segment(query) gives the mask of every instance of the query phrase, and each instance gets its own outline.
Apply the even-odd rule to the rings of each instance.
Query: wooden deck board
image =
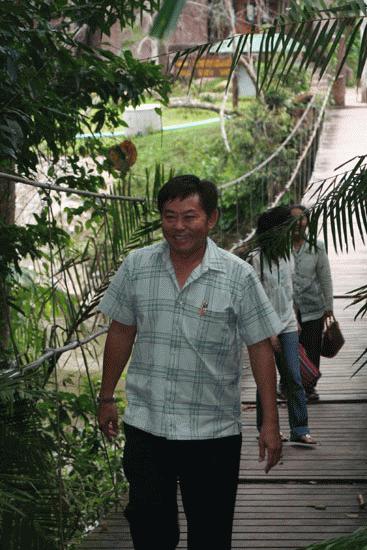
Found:
[[[325,539],[348,534],[359,527],[367,525],[367,508],[359,509],[357,495],[361,493],[367,502],[367,439],[366,435],[367,399],[367,368],[352,379],[356,367],[352,364],[366,346],[367,318],[353,321],[357,308],[345,308],[349,301],[345,298],[347,292],[367,282],[367,249],[358,237],[355,250],[347,254],[336,254],[330,246],[329,253],[334,281],[335,311],[346,339],[345,345],[335,359],[323,359],[321,365],[322,377],[319,382],[320,402],[309,405],[309,425],[319,445],[310,448],[300,447],[288,443],[284,445],[282,462],[266,476],[263,471],[263,466],[258,463],[254,403],[255,387],[246,356],[244,354],[243,401],[243,428],[244,442],[241,460],[240,478],[235,512],[232,549],[252,550],[290,550],[302,548]],[[334,168],[356,155],[367,153],[367,106],[354,106],[350,108],[330,111],[326,118],[313,178],[315,180],[330,176]],[[88,535],[79,549],[84,550],[133,550],[128,527],[121,508],[109,514],[103,524]],[[177,549],[184,550],[187,546],[186,522],[180,504],[181,539]],[[278,402],[283,433],[288,433],[287,412],[283,402]]]
[[[356,484],[338,485],[288,483],[278,484],[239,484],[234,520],[234,529],[232,547],[253,550],[257,548],[281,548],[301,548],[306,545],[328,538],[345,535],[367,523],[367,509],[359,509],[357,495],[366,491],[366,486]],[[123,550],[133,550],[128,533],[128,527],[121,510],[111,514],[105,523],[102,532],[99,527],[82,547],[89,550],[105,549]],[[186,548],[187,530],[185,519],[180,502],[179,514],[181,538],[178,549],[182,550]]]
[[[336,299],[334,309],[336,317],[339,322],[346,341],[338,355],[332,359],[322,358],[321,363],[321,370],[322,376],[318,383],[318,390],[322,402],[330,400],[336,401],[355,400],[367,400],[367,368],[353,377],[358,367],[353,364],[366,347],[367,323],[367,318],[353,320],[357,310],[355,306],[344,309],[349,301]],[[255,403],[255,383],[248,362],[247,352],[244,350],[244,373],[242,385],[242,397],[245,403]]]

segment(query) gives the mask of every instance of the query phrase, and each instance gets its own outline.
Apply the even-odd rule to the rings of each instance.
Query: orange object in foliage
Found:
[[[112,163],[115,169],[126,173],[132,165],[134,165],[137,159],[137,151],[135,146],[130,140],[126,140],[118,145],[114,146],[109,149],[108,156],[109,159]]]

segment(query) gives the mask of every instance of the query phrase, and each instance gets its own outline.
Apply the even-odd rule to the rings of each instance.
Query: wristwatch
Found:
[[[97,396],[97,402],[100,403],[114,403],[116,402],[116,398],[114,396],[110,397],[105,397]]]

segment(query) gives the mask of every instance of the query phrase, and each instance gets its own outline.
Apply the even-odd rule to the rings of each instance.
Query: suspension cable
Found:
[[[4,172],[0,172],[0,183],[7,179],[20,183],[43,189],[50,190],[83,196],[88,196],[102,199],[117,200],[121,200],[133,202],[138,203],[143,203],[147,200],[142,197],[133,197],[122,195],[117,195],[105,193],[99,193],[88,191],[75,189],[67,187],[60,186],[55,184],[38,182],[38,181],[29,179],[15,174],[9,174]]]
[[[282,143],[278,147],[272,154],[259,164],[249,171],[235,179],[223,184],[219,185],[218,188],[221,191],[230,187],[248,178],[268,164],[280,153],[294,136],[297,132],[313,106],[316,100],[316,94],[314,94],[311,101],[308,103],[307,107],[302,115],[294,127],[292,131]],[[331,90],[331,84],[330,87]]]

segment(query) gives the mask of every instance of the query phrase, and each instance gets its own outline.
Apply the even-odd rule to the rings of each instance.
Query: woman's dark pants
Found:
[[[303,345],[308,356],[317,368],[320,369],[320,360],[321,348],[322,334],[324,322],[323,317],[315,320],[302,322],[302,320],[300,321],[301,327],[301,332],[299,336],[300,343]]]

